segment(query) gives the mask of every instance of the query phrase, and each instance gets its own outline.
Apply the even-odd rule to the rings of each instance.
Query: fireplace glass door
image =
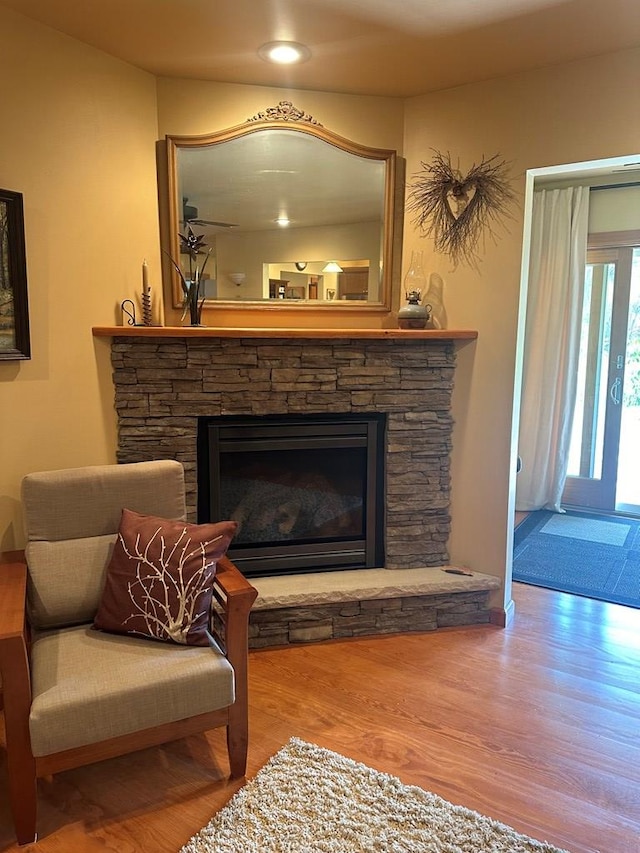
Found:
[[[383,444],[384,416],[371,416],[247,418],[210,418],[202,425],[199,453],[199,517],[201,521],[231,519],[238,521],[238,530],[229,553],[230,558],[249,576],[295,572],[372,567],[383,564],[382,520]]]

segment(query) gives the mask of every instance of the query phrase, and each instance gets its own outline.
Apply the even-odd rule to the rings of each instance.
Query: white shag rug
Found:
[[[293,738],[229,802],[209,823],[183,847],[181,853],[567,853],[553,846],[527,837],[507,826],[463,807],[454,805],[418,787],[404,785],[399,779],[297,738]]]

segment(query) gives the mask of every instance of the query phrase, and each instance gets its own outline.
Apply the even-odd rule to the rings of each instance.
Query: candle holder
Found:
[[[142,317],[143,321],[142,325],[147,326],[153,326],[152,317],[152,312],[151,289],[147,287],[147,290],[142,292]]]
[[[134,303],[131,299],[126,299],[121,302],[120,308],[123,314],[123,326],[125,316],[128,318],[126,324],[130,326],[136,326],[141,325],[136,322],[136,307]]]

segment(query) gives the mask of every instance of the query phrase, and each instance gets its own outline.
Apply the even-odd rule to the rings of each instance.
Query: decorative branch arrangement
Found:
[[[204,235],[196,235],[190,224],[187,224],[187,235],[178,234],[181,253],[188,254],[189,258],[189,275],[188,280],[180,266],[172,257],[165,252],[179,277],[183,294],[183,309],[182,320],[189,311],[191,325],[200,325],[202,309],[205,299],[201,294],[204,270],[213,249],[210,247],[205,253]],[[205,254],[205,258],[199,268],[196,262],[199,254]]]
[[[495,155],[488,159],[483,157],[479,164],[473,164],[466,176],[451,164],[451,156],[434,150],[434,157],[430,164],[422,162],[422,171],[414,175],[407,201],[407,210],[415,215],[413,221],[426,235],[433,238],[436,250],[450,256],[455,268],[461,261],[475,268],[479,259],[477,247],[481,237],[485,231],[495,238],[492,226],[507,214],[507,207],[516,199],[507,179],[508,163]]]

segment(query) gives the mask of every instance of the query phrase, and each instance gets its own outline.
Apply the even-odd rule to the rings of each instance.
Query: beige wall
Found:
[[[431,148],[450,153],[463,172],[484,156],[499,155],[512,163],[510,171],[519,198],[506,229],[497,234],[497,241],[487,240],[478,272],[463,266],[453,272],[445,259],[434,255],[430,241],[420,238],[411,224],[405,222],[405,259],[410,248],[425,248],[425,271],[441,273],[445,281],[445,293],[450,327],[478,329],[478,341],[460,349],[454,404],[456,426],[454,434],[451,560],[491,574],[504,577],[512,546],[509,517],[513,508],[513,478],[510,454],[517,319],[519,297],[525,177],[526,169],[637,153],[640,146],[640,116],[636,108],[640,73],[640,50],[634,50],[410,99],[406,105],[405,154],[409,179],[432,154]]]
[[[507,519],[510,508],[510,442],[522,233],[522,204],[526,169],[627,154],[637,150],[640,131],[637,99],[640,52],[636,50],[402,101],[191,81],[159,80],[0,8],[0,92],[4,130],[0,143],[0,186],[24,192],[33,360],[0,364],[0,548],[19,547],[23,541],[18,500],[20,478],[29,470],[113,461],[116,441],[107,339],[93,340],[90,326],[119,323],[118,303],[139,291],[141,259],[148,258],[154,287],[159,277],[159,261],[154,141],[168,133],[204,133],[239,122],[286,97],[339,134],[371,146],[396,149],[407,157],[407,176],[414,174],[435,149],[450,152],[464,170],[483,156],[498,153],[512,163],[513,185],[520,195],[507,229],[486,243],[478,272],[462,267],[454,271],[407,222],[405,226],[405,259],[412,248],[425,249],[425,270],[443,275],[450,327],[479,329],[478,342],[461,346],[454,401],[456,424],[453,460],[453,560],[502,577],[511,551]]]
[[[23,544],[22,522],[19,510],[19,483],[27,471],[114,461],[115,455],[115,422],[107,340],[93,341],[91,325],[114,324],[121,299],[134,296],[140,287],[142,258],[148,258],[152,284],[159,278],[159,256],[154,143],[157,136],[155,78],[0,7],[0,103],[2,107],[2,133],[0,137],[0,186],[24,194],[32,360],[0,362],[0,549],[10,549]]]

